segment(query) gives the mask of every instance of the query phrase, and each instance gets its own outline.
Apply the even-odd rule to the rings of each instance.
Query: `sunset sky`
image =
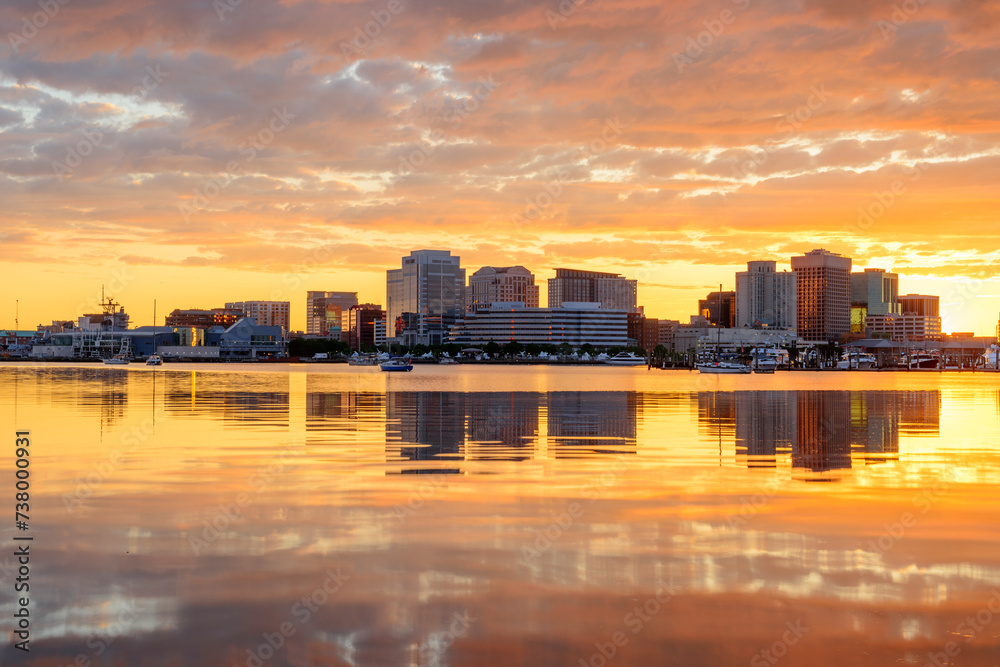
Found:
[[[17,298],[22,329],[96,309],[103,283],[139,324],[150,324],[156,298],[159,320],[173,308],[208,308],[239,299],[291,300],[293,329],[305,328],[305,290],[358,291],[361,300],[385,304],[385,270],[414,248],[441,248],[460,255],[469,273],[484,265],[525,264],[544,285],[557,266],[616,271],[639,280],[639,302],[650,316],[687,320],[707,291],[726,286],[751,259],[775,259],[787,269],[789,257],[821,246],[853,257],[855,269],[878,266],[900,273],[900,291],[941,295],[944,330],[995,334],[1000,304],[998,210],[1000,166],[1000,1],[990,0],[870,0],[560,1],[380,0],[357,2],[230,0],[51,0],[47,15],[35,0],[7,0],[0,9],[0,275],[4,286],[0,326],[13,326]]]

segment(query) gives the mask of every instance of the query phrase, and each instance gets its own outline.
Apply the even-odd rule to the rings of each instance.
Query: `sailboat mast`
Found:
[[[717,319],[717,340],[716,361],[718,362],[721,357],[721,335],[722,313],[722,283],[719,286],[718,310]]]

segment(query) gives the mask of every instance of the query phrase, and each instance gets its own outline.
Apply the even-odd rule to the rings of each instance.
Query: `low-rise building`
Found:
[[[164,323],[166,327],[186,327],[209,328],[213,326],[229,327],[247,315],[241,309],[229,308],[213,308],[211,309],[176,309],[166,316]]]
[[[524,344],[568,344],[578,346],[588,343],[601,348],[628,345],[628,310],[604,310],[600,303],[586,302],[564,302],[560,308],[527,308],[523,302],[497,302],[488,307],[466,315],[465,319],[456,323],[449,335],[449,342],[461,344],[480,344],[493,341],[501,344],[514,341]]]
[[[940,317],[929,316],[908,313],[900,315],[896,314],[879,316],[868,316],[864,322],[868,337],[881,338],[898,341],[908,340],[912,341],[939,340],[941,336],[941,326]]]

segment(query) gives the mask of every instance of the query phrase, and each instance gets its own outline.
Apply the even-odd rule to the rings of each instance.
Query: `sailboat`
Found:
[[[163,362],[162,358],[156,353],[157,346],[156,345],[156,302],[154,299],[154,306],[153,345],[153,353],[147,358],[146,363],[147,366],[157,366],[162,364]]]
[[[714,361],[696,364],[696,368],[700,373],[721,374],[749,374],[753,371],[750,366],[739,363],[720,361],[722,312],[722,286],[720,283],[719,290],[719,305],[717,329],[717,343]]]

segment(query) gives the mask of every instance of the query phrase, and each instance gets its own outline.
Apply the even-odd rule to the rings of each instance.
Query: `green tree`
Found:
[[[483,351],[488,354],[489,354],[490,358],[496,358],[501,350],[500,346],[494,341],[490,340],[485,346]]]
[[[524,352],[525,348],[524,345],[516,341],[511,341],[504,346],[502,350],[503,355],[507,357],[514,357]]]
[[[530,343],[525,346],[525,350],[527,354],[531,356],[536,357],[543,351],[541,345],[533,343]]]
[[[562,356],[568,356],[572,354],[573,350],[572,346],[565,342],[558,344],[556,352]]]

